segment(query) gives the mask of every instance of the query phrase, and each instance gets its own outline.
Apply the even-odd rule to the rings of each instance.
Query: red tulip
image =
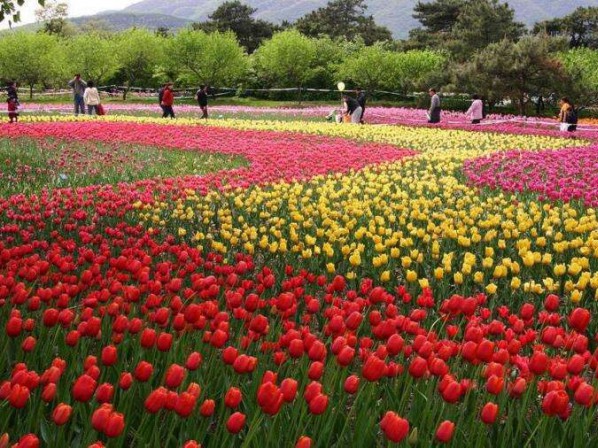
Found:
[[[298,386],[298,382],[291,378],[286,378],[281,382],[280,389],[282,393],[284,402],[290,403],[295,400],[297,393]]]
[[[455,427],[454,423],[448,420],[445,420],[439,425],[435,434],[435,439],[442,443],[448,443],[452,439]]]
[[[201,448],[201,444],[194,440],[190,440],[184,443],[183,448]]]
[[[415,378],[421,378],[426,374],[427,370],[427,361],[417,355],[411,362],[408,370],[410,375]]]
[[[583,308],[576,308],[569,314],[569,325],[574,329],[580,333],[585,333],[590,321],[590,313],[587,309]]]
[[[173,335],[169,333],[162,333],[158,336],[156,345],[159,351],[164,352],[165,352],[169,351],[172,345],[173,339]]]
[[[155,414],[165,406],[167,395],[167,389],[161,387],[152,391],[147,397],[144,403],[144,407],[148,413]]]
[[[538,351],[534,351],[534,352],[530,358],[529,364],[529,368],[531,372],[537,375],[543,374],[546,370],[548,366],[548,356],[543,352]]]
[[[185,366],[188,370],[193,371],[197,370],[200,366],[202,362],[202,357],[200,353],[198,352],[192,352],[187,358]]]
[[[84,374],[78,377],[73,386],[72,390],[73,398],[77,401],[84,402],[88,402],[92,398],[96,388],[97,384],[96,380],[87,374]]]
[[[462,392],[463,392],[461,384],[453,380],[449,380],[446,385],[442,388],[441,393],[443,399],[448,403],[454,404],[454,403],[458,402],[461,397]]]
[[[245,414],[238,412],[234,412],[228,419],[226,425],[228,432],[235,434],[239,433],[243,428],[245,426],[246,418]]]
[[[556,311],[558,309],[560,300],[559,297],[553,294],[549,294],[546,298],[544,302],[544,306],[547,311],[552,312]]]
[[[114,393],[114,387],[109,383],[103,383],[97,387],[95,395],[96,401],[99,403],[106,403],[111,401],[113,397]]]
[[[215,408],[215,401],[210,399],[208,399],[204,401],[200,407],[200,414],[204,417],[208,417],[212,415],[213,415]]]
[[[153,373],[153,365],[145,361],[140,361],[137,365],[134,371],[134,375],[137,380],[141,382],[145,382],[149,380]]]
[[[309,403],[309,412],[315,415],[319,415],[323,414],[326,410],[328,405],[328,400],[329,402],[328,396],[320,393],[313,398]]]
[[[29,401],[30,395],[30,390],[26,386],[22,386],[16,383],[11,389],[9,394],[7,398],[11,406],[17,409],[21,409],[25,407]]]
[[[279,388],[271,382],[267,382],[260,385],[258,389],[257,396],[258,405],[259,405],[263,412],[269,415],[276,415],[279,411],[284,400],[283,394]]]
[[[171,389],[175,389],[179,387],[183,381],[186,375],[186,369],[178,364],[171,364],[171,366],[167,369],[165,379],[165,383],[167,387]]]
[[[384,361],[374,355],[370,355],[367,359],[364,364],[362,370],[362,374],[363,378],[371,382],[375,382],[385,376],[387,371],[387,367]]]
[[[119,387],[123,390],[127,390],[132,386],[133,382],[133,376],[128,372],[122,372],[119,379]]]
[[[116,412],[112,412],[109,416],[104,428],[104,434],[108,437],[112,437],[112,438],[120,436],[125,428],[125,424],[124,415],[121,413]]]
[[[117,363],[117,350],[115,346],[111,345],[103,348],[101,354],[101,360],[103,365],[107,366],[111,366]]]
[[[56,425],[60,426],[66,424],[70,418],[72,413],[72,407],[63,403],[59,403],[53,411],[52,415],[52,419]]]
[[[396,443],[400,443],[409,433],[409,422],[398,415],[394,412],[388,410],[380,422],[380,426],[386,437],[391,441]]]
[[[583,381],[577,388],[575,392],[574,397],[575,401],[579,404],[587,407],[593,404],[595,400],[596,394],[594,388],[589,384]]]
[[[140,338],[140,345],[144,348],[150,348],[155,344],[156,340],[156,331],[152,329],[147,328],[142,331]]]
[[[494,395],[498,395],[503,390],[504,384],[504,378],[496,375],[493,375],[488,378],[486,385],[486,390],[490,393]]]
[[[316,381],[311,381],[305,389],[304,393],[304,397],[307,403],[308,403],[316,396],[322,392],[322,386],[320,383]]]
[[[101,441],[97,441],[92,444],[87,447],[89,448],[105,448],[105,446]]]
[[[498,405],[492,402],[487,402],[484,406],[481,411],[480,417],[482,421],[486,424],[493,424],[496,420],[498,413]]]
[[[567,393],[563,390],[552,390],[546,394],[543,400],[542,405],[542,410],[546,415],[553,416],[563,416],[567,413],[569,405],[569,397]]]
[[[309,379],[314,380],[318,380],[322,377],[324,369],[324,365],[322,362],[316,361],[312,363],[311,363],[308,370],[308,375]]]
[[[33,434],[28,434],[21,437],[16,445],[13,445],[13,448],[39,448],[40,444],[39,440],[37,436]]]
[[[28,336],[28,337],[24,339],[21,345],[22,350],[27,353],[28,353],[34,350],[37,341],[36,340],[33,336]]]
[[[182,392],[177,398],[174,410],[181,417],[185,418],[191,415],[194,409],[196,402],[196,398],[193,394],[186,392]]]
[[[227,392],[225,396],[225,406],[234,409],[238,407],[242,400],[242,396],[241,392],[238,388],[234,387],[230,387]]]
[[[110,415],[113,411],[112,405],[108,404],[102,404],[99,408],[94,411],[91,418],[91,421],[93,429],[99,432],[103,432],[107,424]]]
[[[350,375],[352,376],[347,377],[344,383],[344,388],[345,392],[352,395],[356,393],[358,389],[360,381],[359,377],[355,375]]]
[[[298,440],[295,446],[295,448],[311,448],[312,444],[312,439],[306,436],[301,436]]]
[[[57,391],[57,387],[55,383],[49,383],[43,389],[41,397],[44,402],[50,402],[54,400]]]

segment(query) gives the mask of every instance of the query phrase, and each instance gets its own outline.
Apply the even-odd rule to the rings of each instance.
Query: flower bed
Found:
[[[515,444],[590,446],[598,443],[596,424],[596,324],[598,220],[594,209],[577,201],[553,203],[527,187],[506,192],[471,185],[472,174],[485,180],[490,169],[515,171],[516,165],[495,164],[493,160],[511,161],[513,148],[550,173],[550,163],[539,162],[541,156],[563,161],[562,173],[591,180],[592,171],[574,161],[593,158],[587,141],[559,137],[556,132],[495,127],[495,132],[469,132],[459,129],[382,126],[367,127],[268,121],[224,120],[215,126],[196,126],[192,119],[163,124],[154,119],[117,117],[94,121],[37,117],[38,122],[0,127],[0,137],[69,140],[77,147],[90,148],[89,144],[148,146],[175,151],[243,157],[249,166],[202,176],[178,176],[14,195],[0,199],[0,324],[6,334],[0,341],[0,446],[173,446],[385,446],[392,442],[421,447],[435,444],[511,446]]]

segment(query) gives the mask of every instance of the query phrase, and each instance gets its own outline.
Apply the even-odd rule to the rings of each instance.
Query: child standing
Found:
[[[18,98],[17,86],[16,82],[9,82],[7,89],[8,99],[7,97],[8,113],[10,123],[18,122],[18,109],[20,105]]]

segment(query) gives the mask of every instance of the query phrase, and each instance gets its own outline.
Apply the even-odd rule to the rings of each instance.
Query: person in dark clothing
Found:
[[[8,114],[10,123],[18,122],[18,108],[20,105],[18,97],[17,85],[16,82],[10,82],[7,87],[7,102]]]
[[[83,97],[85,90],[87,87],[87,83],[81,79],[81,75],[77,73],[72,80],[68,82],[69,87],[71,87],[73,91],[74,99],[74,112],[76,116],[80,113],[85,115],[85,105]]]
[[[172,88],[172,83],[167,83],[164,89],[161,104],[164,112],[162,117],[165,118],[169,117],[173,119],[175,118],[173,107],[174,101],[174,94]]]
[[[366,94],[361,88],[357,88],[356,90],[357,94],[357,101],[360,106],[361,106],[362,110],[362,112],[360,122],[362,124],[364,124],[364,116],[366,108]]]
[[[202,84],[196,95],[196,98],[198,102],[199,106],[202,111],[201,119],[208,119],[208,86]]]
[[[166,84],[164,84],[160,89],[158,92],[158,102],[162,110],[163,115],[165,113],[164,108],[164,107],[162,104],[165,88],[166,88]]]
[[[358,102],[353,98],[347,95],[343,95],[343,100],[346,105],[346,108],[344,112],[345,116],[350,116],[351,120],[351,123],[355,124],[359,124],[362,116],[362,109]]]
[[[544,101],[542,95],[539,95],[536,101],[536,114],[539,115],[540,115],[540,113],[544,111],[545,107]]]
[[[428,123],[439,123],[441,120],[441,103],[440,98],[434,88],[429,89],[429,94],[431,98],[431,102],[430,107],[428,113]]]

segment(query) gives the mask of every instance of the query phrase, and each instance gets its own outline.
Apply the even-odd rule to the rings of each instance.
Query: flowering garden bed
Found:
[[[6,333],[0,341],[0,446],[186,446],[369,446],[450,444],[454,446],[591,446],[598,443],[596,420],[596,324],[598,225],[595,209],[586,200],[594,172],[577,160],[593,160],[596,150],[590,134],[582,140],[563,138],[552,132],[497,128],[491,133],[454,129],[340,126],[293,122],[226,120],[209,127],[187,119],[167,124],[147,118],[114,117],[92,122],[41,116],[32,123],[0,127],[0,138],[30,138],[51,154],[56,142],[71,141],[67,154],[82,154],[81,170],[95,170],[93,153],[107,170],[139,163],[130,149],[164,148],[136,172],[151,171],[120,183],[76,184],[77,188],[36,188],[36,193],[5,195],[0,201],[0,324]],[[573,177],[580,193],[553,198],[538,187],[548,174]],[[200,160],[208,156],[210,171],[236,163],[236,167],[201,176],[177,166],[176,160]],[[561,168],[551,171],[550,158],[562,159]],[[512,153],[529,162],[522,165],[510,162]],[[525,173],[535,180],[515,183]],[[497,172],[502,181],[488,183]]]

